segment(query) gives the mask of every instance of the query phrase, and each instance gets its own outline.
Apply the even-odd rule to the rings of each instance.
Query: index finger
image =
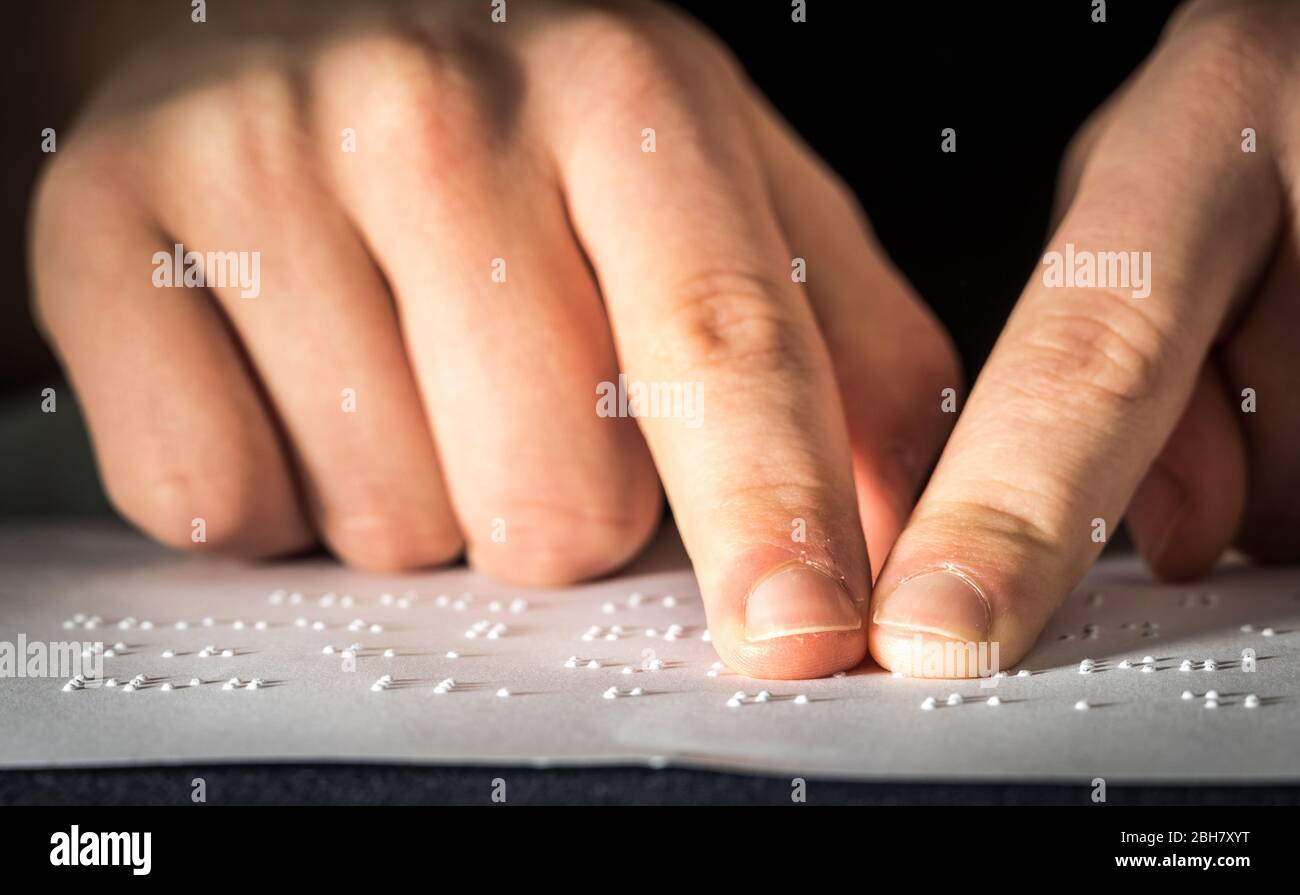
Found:
[[[789,278],[790,260],[735,98],[716,72],[687,85],[683,80],[699,73],[698,57],[674,58],[671,43],[625,27],[600,39],[613,42],[603,72],[605,92],[620,103],[556,118],[553,139],[577,235],[594,267],[606,302],[628,389],[683,397],[670,408],[649,403],[638,416],[698,577],[715,648],[733,669],[758,677],[813,677],[857,665],[866,652],[864,611],[869,587],[865,544],[854,493],[848,435],[830,361],[812,312]]]

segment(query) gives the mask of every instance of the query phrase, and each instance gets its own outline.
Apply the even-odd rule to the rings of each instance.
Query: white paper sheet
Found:
[[[1153,586],[1134,560],[1102,563],[1056,617],[1034,653],[991,690],[974,682],[901,680],[868,665],[840,679],[781,683],[706,673],[718,656],[702,637],[704,617],[695,581],[670,530],[634,569],[614,579],[550,592],[526,592],[460,569],[384,578],[351,572],[324,558],[256,566],[178,556],[122,528],[50,526],[0,529],[0,642],[95,639],[129,648],[104,662],[106,675],[124,681],[143,673],[150,683],[133,693],[94,682],[78,692],[63,692],[64,678],[0,678],[0,767],[130,763],[343,760],[494,764],[670,764],[812,776],[962,780],[1295,781],[1300,774],[1300,572],[1233,568],[1191,588]],[[321,648],[355,643],[364,647],[353,672]],[[733,691],[771,691],[771,702],[725,706]],[[479,621],[508,626],[498,639],[464,636]],[[1217,659],[1217,671],[1177,671],[1183,657]],[[75,612],[104,618],[95,630],[61,627]],[[1159,660],[1154,674],[1114,667],[1149,654]],[[268,682],[260,691],[221,689],[231,676]],[[303,594],[303,603],[272,605],[267,595],[276,589]],[[353,607],[319,605],[325,592],[354,597]],[[1239,658],[1246,647],[1257,651],[1257,672],[1243,672]],[[651,657],[664,660],[663,670],[621,673]],[[609,687],[644,689],[639,697],[601,698]],[[232,658],[198,658],[205,645],[237,652]],[[1212,687],[1220,692],[1219,709],[1205,709],[1202,694]],[[464,609],[437,606],[439,594],[467,601]],[[1085,655],[1100,663],[1090,676],[1076,672]],[[395,686],[375,693],[370,686],[386,673]],[[601,668],[563,667],[574,655]],[[459,684],[437,696],[435,686],[449,676]],[[918,709],[927,694],[940,701],[934,712]],[[661,637],[673,623],[684,629],[677,641]],[[522,596],[529,608],[512,614],[508,603]],[[951,691],[964,694],[964,705],[943,704]],[[602,635],[616,623],[626,632],[612,641]],[[117,626],[128,615],[153,628]],[[580,639],[591,625],[604,629],[596,640]],[[1261,698],[1257,709],[1243,707],[1248,692]],[[1094,708],[1078,712],[1075,701],[1087,698]]]

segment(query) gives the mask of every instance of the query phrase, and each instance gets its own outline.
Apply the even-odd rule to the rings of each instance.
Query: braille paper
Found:
[[[525,591],[459,568],[406,576],[361,575],[324,558],[255,565],[177,555],[121,528],[0,527],[0,642],[94,640],[126,646],[104,661],[103,677],[134,683],[116,687],[95,679],[64,691],[69,677],[0,677],[0,766],[333,760],[454,764],[663,764],[822,777],[967,780],[1111,780],[1192,781],[1300,779],[1300,571],[1230,567],[1193,586],[1155,586],[1132,558],[1100,563],[1049,625],[1034,653],[993,682],[901,679],[868,665],[839,678],[793,682],[750,680],[716,665],[696,585],[674,534],[666,530],[647,556],[621,576],[558,591]],[[466,625],[496,613],[498,637],[465,639]],[[294,624],[305,610],[324,630]],[[1152,673],[1119,669],[1123,659]],[[262,618],[263,628],[233,622]]]

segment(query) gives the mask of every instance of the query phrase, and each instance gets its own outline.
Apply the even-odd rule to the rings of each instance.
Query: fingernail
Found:
[[[962,576],[945,571],[936,571],[922,574],[906,580],[880,601],[873,616],[874,623],[911,632],[925,632],[963,642],[981,642],[987,640],[991,626],[991,611],[983,595]]]
[[[748,595],[745,606],[745,637],[750,642],[760,641],[787,636],[859,629],[862,624],[861,613],[842,583],[807,564],[793,562],[778,567],[757,582]]]

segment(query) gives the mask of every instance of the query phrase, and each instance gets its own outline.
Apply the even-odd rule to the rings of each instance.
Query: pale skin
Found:
[[[713,644],[731,668],[754,677],[809,678],[859,666],[869,651],[884,668],[907,668],[914,640],[997,640],[1004,668],[1018,662],[1102,547],[1090,537],[1094,519],[1127,520],[1153,571],[1170,579],[1199,576],[1232,544],[1265,559],[1294,559],[1300,544],[1300,406],[1295,329],[1300,243],[1290,226],[1300,198],[1300,6],[1214,2],[1183,9],[1146,65],[1082,130],[1062,170],[1058,221],[1047,246],[1152,252],[1152,295],[1139,300],[1095,289],[1048,289],[1033,277],[951,433],[942,392],[963,389],[951,341],[879,248],[853,197],[753,89],[723,47],[686,19],[658,6],[512,5],[508,27],[463,4],[394,4],[404,14],[316,15],[315,28],[210,36],[124,67],[98,95],[43,177],[31,225],[36,311],[84,405],[105,487],[122,514],[161,542],[252,558],[279,556],[322,544],[347,564],[389,572],[467,560],[493,576],[526,585],[556,586],[606,574],[633,560],[656,531],[665,493],[700,583]],[[156,290],[151,257],[178,242],[195,251],[259,250],[262,294],[250,300],[234,288]],[[596,387],[623,374],[633,381],[703,383],[703,421],[598,416]],[[1261,411],[1243,415],[1238,394],[1257,390]],[[913,497],[939,449],[943,457],[918,503]],[[1241,151],[1245,127],[1258,133],[1258,153]],[[206,520],[206,542],[191,540],[193,518]],[[342,151],[342,128],[354,129],[357,152]],[[793,259],[806,261],[807,282],[791,279]]]

